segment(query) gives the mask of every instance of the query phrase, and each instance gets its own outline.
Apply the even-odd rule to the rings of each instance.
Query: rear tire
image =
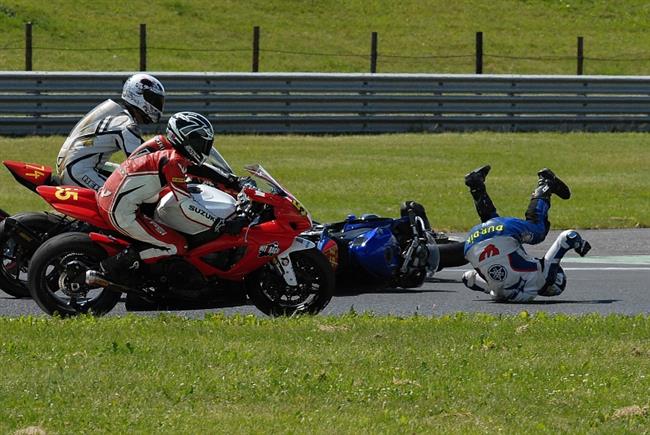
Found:
[[[23,298],[31,296],[27,284],[27,273],[31,258],[35,250],[21,245],[16,238],[20,237],[12,231],[4,228],[6,223],[3,219],[0,223],[0,289],[6,293],[17,298]],[[24,213],[12,217],[41,237],[57,226],[61,224],[61,218],[51,214],[42,212],[38,213]]]
[[[90,288],[84,283],[86,270],[98,270],[100,261],[107,257],[107,253],[90,239],[89,235],[85,233],[72,232],[58,235],[48,240],[34,253],[29,271],[29,289],[32,296],[39,306],[47,313],[51,315],[57,314],[66,317],[87,313],[99,316],[108,312],[120,301],[121,293],[112,291],[106,288]]]
[[[252,275],[247,280],[247,294],[254,305],[261,311],[270,316],[290,316],[304,314],[316,314],[326,307],[331,299],[335,289],[335,275],[327,258],[317,248],[292,252],[290,256],[298,283],[298,286],[289,286],[273,265],[268,264]]]

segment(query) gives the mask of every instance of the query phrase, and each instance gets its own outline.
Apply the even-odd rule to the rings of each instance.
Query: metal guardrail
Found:
[[[650,131],[650,76],[563,76],[387,74],[253,73],[154,73],[164,84],[168,94],[165,112],[169,114],[182,110],[191,110],[205,114],[212,120],[216,130],[223,133],[367,133],[470,131],[474,130],[517,131]],[[0,76],[0,135],[35,135],[66,134],[87,111],[106,98],[119,98],[123,82],[131,73],[33,72],[2,72]],[[144,130],[149,133],[163,129],[164,123]]]

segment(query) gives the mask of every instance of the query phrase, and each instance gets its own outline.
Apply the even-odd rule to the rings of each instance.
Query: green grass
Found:
[[[485,73],[576,74],[576,36],[585,37],[585,74],[646,74],[650,67],[648,55],[650,7],[644,0],[629,0],[613,2],[588,0],[500,0],[488,2],[476,0],[405,0],[401,1],[379,0],[218,0],[169,0],[116,2],[111,0],[79,1],[67,0],[1,0],[0,5],[0,63],[5,70],[24,69],[24,22],[34,22],[34,70],[134,70],[139,68],[139,23],[148,24],[148,69],[154,71],[251,71],[252,26],[261,26],[261,71],[308,71],[367,72],[369,68],[370,32],[379,32],[379,72],[474,73],[474,32],[484,31]],[[61,49],[87,48],[130,48],[107,51],[70,51]],[[285,51],[344,55],[340,56],[289,54]],[[183,52],[172,48],[224,50]],[[443,57],[419,59],[412,57],[432,55]],[[621,58],[617,61],[599,61],[603,58]],[[521,59],[498,58],[497,56],[515,56]]]
[[[490,163],[493,168],[487,182],[489,191],[502,215],[523,216],[531,192],[536,183],[536,171],[545,166],[552,168],[572,187],[573,197],[566,202],[554,197],[550,217],[555,228],[609,228],[650,226],[650,196],[647,179],[650,162],[650,136],[643,134],[509,134],[475,133],[471,134],[427,134],[320,137],[298,136],[222,136],[217,138],[216,146],[239,174],[243,174],[242,166],[247,163],[261,162],[280,182],[299,198],[317,220],[327,222],[344,219],[347,214],[374,213],[385,216],[398,216],[401,201],[412,199],[424,203],[434,228],[465,231],[478,222],[472,200],[463,182],[463,174],[480,165]],[[18,139],[0,138],[0,160],[11,159],[53,164],[63,137],[28,137]],[[0,207],[12,212],[47,209],[47,205],[36,195],[19,186],[4,168],[0,172]]]
[[[337,318],[268,319],[213,316],[198,321],[169,316],[63,320],[38,318],[0,319],[0,363],[3,375],[0,381],[0,432],[5,433],[34,425],[50,433],[427,433],[614,433],[647,431],[650,360],[650,318],[614,316],[529,316],[525,313],[507,318],[484,315],[398,318],[349,315]]]

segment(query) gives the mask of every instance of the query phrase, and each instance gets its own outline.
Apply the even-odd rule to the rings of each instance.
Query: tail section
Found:
[[[7,160],[2,162],[18,182],[29,189],[35,192],[38,186],[55,184],[52,175],[52,168],[48,166],[38,164]]]

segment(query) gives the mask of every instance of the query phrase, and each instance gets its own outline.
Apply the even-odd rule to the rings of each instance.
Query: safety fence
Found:
[[[491,49],[484,50],[484,33],[480,31],[475,33],[474,50],[468,45],[451,53],[422,53],[406,55],[402,53],[387,52],[379,49],[379,32],[371,32],[369,52],[332,51],[326,52],[309,50],[299,51],[267,47],[261,48],[261,31],[259,26],[253,27],[251,48],[241,46],[228,48],[209,46],[192,47],[149,45],[147,35],[147,24],[142,22],[139,26],[139,44],[128,46],[103,45],[94,47],[84,46],[60,46],[48,44],[34,46],[33,41],[33,25],[29,21],[25,26],[24,45],[8,43],[0,47],[0,51],[24,51],[25,71],[32,71],[34,63],[34,52],[54,52],[58,53],[73,52],[108,52],[139,53],[139,71],[147,71],[148,52],[153,51],[159,53],[177,52],[187,54],[208,53],[214,55],[226,53],[252,54],[251,72],[261,72],[262,55],[288,55],[306,58],[312,57],[334,59],[341,58],[369,60],[369,72],[374,74],[382,70],[377,68],[379,63],[392,63],[396,61],[425,65],[429,70],[438,68],[436,63],[442,60],[446,62],[457,61],[465,66],[456,72],[467,72],[462,70],[473,62],[475,74],[484,74],[484,60],[501,61],[536,61],[546,63],[560,62],[565,63],[575,61],[577,75],[584,75],[586,61],[591,63],[616,65],[621,63],[636,64],[646,63],[650,60],[646,52],[628,53],[612,53],[602,56],[586,55],[584,36],[577,36],[575,56],[568,53],[551,55],[534,55],[530,53],[523,55],[495,52]]]
[[[167,91],[166,115],[186,109],[203,113],[213,121],[216,130],[223,133],[297,133],[320,134],[468,131],[479,130],[506,131],[650,131],[650,76],[538,76],[502,75],[363,74],[273,73],[166,73],[152,73],[161,80]],[[2,72],[0,76],[0,135],[37,135],[66,134],[87,111],[106,98],[118,99],[124,80],[132,73]],[[162,129],[162,124],[145,129],[148,134]]]

